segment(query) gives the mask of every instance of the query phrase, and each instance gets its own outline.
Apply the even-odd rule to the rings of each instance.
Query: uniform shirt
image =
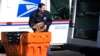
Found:
[[[45,25],[47,25],[47,29],[44,31],[48,31],[49,27],[50,26],[52,22],[51,15],[48,11],[45,10],[44,12],[39,12],[39,10],[35,11],[37,12],[33,12],[30,16],[29,21],[29,26],[32,28],[35,24],[40,22],[44,22]]]

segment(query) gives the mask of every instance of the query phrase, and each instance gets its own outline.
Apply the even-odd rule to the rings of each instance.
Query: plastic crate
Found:
[[[51,32],[38,32],[34,33],[30,32],[30,34],[28,31],[27,33],[23,33],[22,36],[23,36],[22,39],[23,37],[23,42],[26,43],[42,43],[49,42],[47,43],[51,42]]]
[[[20,37],[20,42],[19,40],[20,43],[18,45],[14,44],[9,44],[7,40],[8,40],[7,37],[6,33],[2,32],[2,37],[3,35],[2,40],[2,42],[4,46],[6,54],[6,56],[47,56],[47,50],[49,46],[51,39],[51,32],[35,32],[37,33],[30,32],[26,32],[22,33]]]

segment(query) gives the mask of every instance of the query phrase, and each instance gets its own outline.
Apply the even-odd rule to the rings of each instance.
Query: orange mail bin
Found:
[[[23,50],[24,56],[26,55],[27,56],[47,56],[46,53],[47,55],[47,50],[49,46],[49,44],[51,40],[51,32],[38,32],[34,33],[30,32],[32,33],[23,33],[22,35],[23,45],[24,47],[23,48],[24,52]]]
[[[7,56],[23,56],[22,53],[22,41],[21,43],[22,39],[20,39],[20,44],[18,45],[9,45],[7,41],[7,36],[5,32],[3,32],[0,34],[4,37],[1,38],[2,40],[3,45],[5,49],[6,55]]]
[[[51,40],[51,33],[49,32],[38,32],[34,33],[30,32],[31,33],[26,32],[28,33],[23,33],[22,37],[23,35],[22,39],[23,37],[23,43],[47,43],[45,42],[49,43]]]
[[[6,53],[6,56],[47,56],[46,53],[47,55],[47,50],[49,46],[49,44],[51,40],[51,32],[35,32],[37,33],[28,32],[22,33],[20,39],[20,44],[18,45],[9,45],[7,42],[7,37],[5,33],[3,31],[2,33],[2,37],[3,35],[2,40]]]

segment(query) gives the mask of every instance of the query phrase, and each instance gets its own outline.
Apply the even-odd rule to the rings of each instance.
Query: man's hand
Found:
[[[44,25],[44,30],[46,30],[47,26],[48,25]]]
[[[31,28],[35,29],[37,27],[34,26]]]

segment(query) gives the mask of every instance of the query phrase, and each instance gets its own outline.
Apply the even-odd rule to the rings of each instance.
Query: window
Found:
[[[51,8],[50,10],[52,15],[53,20],[62,20],[69,19],[69,0],[50,0],[50,4]]]

